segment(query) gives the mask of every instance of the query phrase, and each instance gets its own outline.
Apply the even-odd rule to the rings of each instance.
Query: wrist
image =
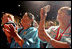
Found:
[[[15,42],[17,42],[22,48],[24,41],[24,40],[18,35],[14,37]]]
[[[45,36],[47,41],[47,42],[51,43],[51,42],[53,39],[50,35],[46,33],[47,34],[44,34],[48,36]]]
[[[49,39],[49,43],[51,43],[52,39]]]
[[[22,39],[17,33],[15,37],[14,35],[14,39],[17,41],[23,40]]]
[[[13,38],[17,37],[18,33],[15,29],[15,33],[13,34],[12,35]]]
[[[18,38],[16,34],[15,36],[13,36],[14,39]]]

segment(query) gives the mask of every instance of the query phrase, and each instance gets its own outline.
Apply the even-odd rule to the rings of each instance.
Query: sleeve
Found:
[[[31,28],[26,32],[28,33],[24,36],[23,40],[24,39],[28,42],[27,44],[27,46],[29,42],[30,47],[39,47],[40,41],[38,37],[38,30],[35,28]],[[23,44],[23,47],[25,47],[25,44]]]
[[[19,35],[20,31],[23,31],[20,29],[24,29],[22,27],[17,29],[18,31],[19,36],[20,34]],[[22,34],[22,33],[21,32],[21,34]]]
[[[23,37],[25,38],[31,42],[34,43],[35,41],[33,40],[37,38],[37,36],[38,30],[35,28],[30,28],[27,32],[27,34]]]
[[[53,34],[50,32],[54,32],[52,29],[54,28],[55,31],[59,26],[52,26],[48,29],[45,29],[45,33],[46,31],[52,38]],[[47,41],[44,41],[40,39],[42,41],[40,42],[47,43]],[[53,36],[53,38],[54,38],[54,37]]]
[[[18,32],[23,28],[21,27],[22,28],[18,28]]]

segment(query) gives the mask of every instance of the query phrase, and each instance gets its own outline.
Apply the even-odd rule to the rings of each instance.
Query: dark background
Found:
[[[51,9],[49,13],[48,12],[47,20],[55,20],[57,15],[57,12],[60,7],[67,6],[71,7],[71,1],[15,1],[9,0],[11,1],[0,1],[0,10],[1,16],[3,12],[7,12],[12,14],[15,15],[22,17],[23,16],[25,12],[30,12],[34,14],[36,19],[37,20],[41,20],[39,18],[40,8],[44,7],[44,6],[49,4],[50,6],[51,4]]]

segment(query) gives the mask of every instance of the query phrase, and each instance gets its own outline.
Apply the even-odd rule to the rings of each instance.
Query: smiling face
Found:
[[[7,16],[3,16],[2,19],[2,24],[6,24],[4,23],[8,22],[8,17]]]
[[[31,26],[32,21],[33,20],[29,18],[27,13],[26,12],[21,20],[21,23],[23,27],[27,27]]]
[[[57,19],[60,23],[61,22],[64,20],[65,16],[65,15],[64,11],[60,11],[60,9],[58,12]]]
[[[2,24],[4,24],[11,20],[12,21],[14,21],[14,16],[10,14],[6,13],[4,14],[3,15],[2,20]]]

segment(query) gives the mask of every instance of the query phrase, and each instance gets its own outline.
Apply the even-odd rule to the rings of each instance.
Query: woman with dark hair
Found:
[[[40,46],[40,39],[38,37],[38,32],[37,28],[33,27],[34,19],[34,15],[30,13],[28,13],[26,12],[21,20],[21,22],[22,28],[19,28],[18,31],[14,29],[15,28],[11,25],[4,25],[5,28],[8,28],[3,30],[8,33],[9,33],[14,40],[12,40],[10,47],[11,48],[39,48]]]

